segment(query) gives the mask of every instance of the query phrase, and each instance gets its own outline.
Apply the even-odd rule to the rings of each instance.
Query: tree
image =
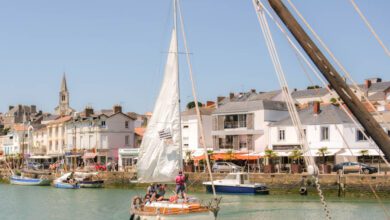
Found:
[[[316,89],[321,88],[320,86],[316,85],[312,86],[308,86],[307,88],[308,90],[312,89]]]
[[[265,158],[268,159],[270,165],[271,164],[272,166],[273,162],[273,158],[277,157],[277,153],[272,150],[273,149],[266,148],[265,151]]]
[[[368,156],[368,150],[361,150],[360,153],[361,154],[363,163],[365,163],[365,156]]]
[[[294,148],[291,152],[289,156],[292,161],[297,164],[300,164],[300,159],[301,159],[303,154],[301,150],[296,148]]]
[[[322,157],[322,161],[325,166],[326,154],[329,154],[328,148],[326,147],[321,147],[320,149],[319,147],[317,154],[321,156]]]
[[[186,105],[187,109],[190,109],[195,108],[195,103],[196,102],[192,101],[190,102]],[[201,107],[204,105],[200,102],[198,102],[198,106]]]

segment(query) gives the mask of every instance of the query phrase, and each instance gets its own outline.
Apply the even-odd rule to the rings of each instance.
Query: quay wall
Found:
[[[372,174],[368,175],[360,174],[348,174],[339,176],[338,174],[321,174],[319,177],[319,181],[323,189],[339,189],[339,183],[342,183],[347,189],[369,189],[370,185],[377,190],[390,190],[390,175],[378,174]],[[309,187],[314,181],[310,176],[303,174],[274,174],[252,173],[250,177],[251,182],[264,183],[270,188],[287,189],[298,189],[304,181]],[[105,182],[106,186],[124,186],[122,187],[144,186],[141,184],[135,184],[130,180],[136,180],[136,173],[132,172],[100,172],[99,175]],[[202,182],[207,181],[211,181],[207,173],[186,173],[188,176],[188,181],[187,183],[188,187],[198,188],[202,186]],[[10,174],[5,169],[0,169],[0,181],[6,182]],[[214,179],[221,179],[223,178],[228,174],[218,173],[213,174]],[[53,179],[62,175],[58,173],[53,175]]]

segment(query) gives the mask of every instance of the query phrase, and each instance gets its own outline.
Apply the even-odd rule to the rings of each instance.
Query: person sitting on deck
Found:
[[[179,171],[179,175],[176,178],[176,193],[178,196],[180,192],[181,197],[186,201],[187,201],[187,196],[185,192],[185,185],[186,179],[182,171]]]
[[[162,201],[164,198],[164,196],[166,192],[167,184],[160,184],[159,186],[158,184],[156,197],[157,201]]]
[[[157,189],[157,188],[155,184],[153,183],[152,182],[148,188],[147,189],[147,193],[145,193],[151,197],[150,200],[153,201],[155,200],[157,192],[156,193]]]

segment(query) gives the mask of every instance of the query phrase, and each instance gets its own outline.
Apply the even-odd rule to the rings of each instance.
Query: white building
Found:
[[[318,102],[299,112],[299,116],[303,126],[312,156],[318,156],[317,152],[319,148],[327,147],[329,152],[328,156],[336,156],[335,161],[337,163],[346,160],[345,156],[350,160],[356,160],[356,156],[360,156],[360,151],[368,149],[371,156],[379,156],[376,146],[371,146],[370,144],[345,112],[337,106],[331,104],[320,106]],[[287,118],[271,124],[270,129],[269,136],[271,148],[277,152],[279,152],[283,155],[288,155],[295,147],[299,148],[301,142],[289,116]]]
[[[85,155],[89,153],[88,157],[93,158],[97,156],[99,162],[105,163],[109,159],[117,159],[118,155],[118,148],[134,148],[134,119],[123,113],[121,106],[115,106],[111,113],[107,111],[103,113],[95,114],[92,108],[86,108],[84,112],[77,115],[70,120],[66,125],[66,129],[65,133],[67,137],[67,151],[77,152]]]
[[[201,132],[195,108],[193,108],[186,111],[182,112],[181,116],[182,136],[182,142],[183,152],[190,151],[192,152],[203,148],[201,140]],[[211,134],[212,126],[212,117],[211,115],[214,110],[215,109],[202,107],[200,111],[205,138],[205,144],[207,148],[212,148],[212,138]]]
[[[283,102],[267,100],[256,100],[254,101],[232,101],[218,107],[212,114],[213,119],[212,123],[213,127],[211,133],[213,137],[213,146],[214,150],[221,151],[233,150],[238,151],[248,151],[263,152],[269,143],[268,127],[270,123],[278,121],[284,118],[288,115],[286,104]]]
[[[24,124],[14,124],[13,128],[9,131],[9,133],[1,138],[2,140],[2,147],[4,154],[4,155],[8,156],[20,154],[29,154],[29,126]]]

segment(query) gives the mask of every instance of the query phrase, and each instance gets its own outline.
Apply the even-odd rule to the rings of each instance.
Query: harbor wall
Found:
[[[372,174],[368,175],[360,174],[348,174],[344,175],[332,174],[321,174],[319,177],[319,181],[323,189],[338,189],[341,182],[346,188],[353,189],[367,189],[371,185],[377,190],[390,190],[390,175],[378,174]],[[297,189],[304,183],[309,186],[315,182],[313,178],[304,174],[265,174],[255,173],[250,175],[251,182],[262,183],[266,184],[269,188],[290,189]],[[142,186],[142,184],[137,184],[130,180],[136,180],[136,173],[130,172],[100,172],[99,174],[100,178],[104,180],[107,186],[121,186],[125,187]],[[202,182],[207,181],[211,181],[207,173],[186,173],[188,176],[188,180],[187,184],[189,187],[198,188],[202,186]],[[6,182],[10,174],[5,170],[0,170],[0,179],[2,182]],[[214,180],[223,178],[228,174],[218,173],[213,174]],[[62,175],[58,173],[53,175],[53,179]]]

